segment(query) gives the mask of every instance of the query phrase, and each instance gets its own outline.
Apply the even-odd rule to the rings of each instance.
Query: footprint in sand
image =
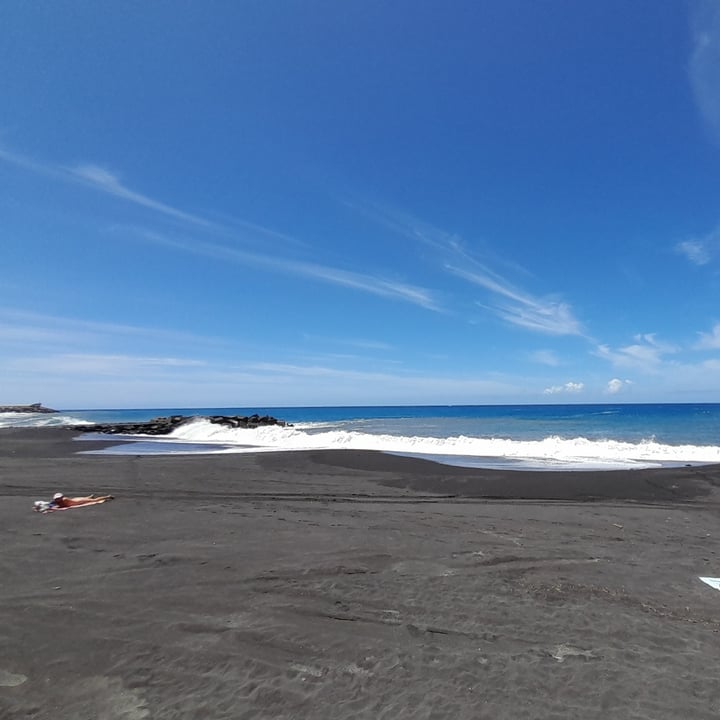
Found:
[[[591,650],[585,650],[566,644],[560,644],[554,648],[549,654],[556,660],[559,662],[564,662],[567,657],[581,657],[587,660],[598,659],[599,656]]]
[[[0,687],[15,687],[20,685],[27,681],[27,676],[10,672],[5,670],[0,669]]]
[[[455,574],[454,570],[444,565],[430,561],[414,560],[408,560],[396,563],[391,566],[391,570],[401,575],[416,575],[430,577],[438,577],[449,576]]]
[[[150,712],[144,699],[139,692],[125,687],[120,679],[102,676],[96,676],[80,680],[71,687],[67,707],[68,713],[67,717],[79,718],[83,717],[102,718],[102,720],[149,720]]]

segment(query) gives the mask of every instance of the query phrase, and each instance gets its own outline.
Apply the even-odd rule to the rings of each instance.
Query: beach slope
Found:
[[[698,576],[720,576],[720,467],[704,467],[609,473],[526,473],[457,468],[376,453],[347,451],[168,457],[78,455],[97,443],[75,441],[70,430],[0,430],[0,718],[128,720],[274,718],[510,719],[527,718],[717,718],[720,708],[715,662],[720,652],[720,593],[701,582]],[[49,498],[55,490],[71,495],[110,493],[117,499],[103,505],[42,515],[31,511],[33,500]]]

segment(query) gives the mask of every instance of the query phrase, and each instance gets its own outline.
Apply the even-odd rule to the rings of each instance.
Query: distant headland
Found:
[[[7,413],[11,412],[22,413],[57,413],[57,410],[45,407],[40,402],[28,405],[0,405],[0,413]]]

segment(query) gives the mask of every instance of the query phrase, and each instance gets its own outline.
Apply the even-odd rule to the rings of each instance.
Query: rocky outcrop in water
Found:
[[[18,413],[56,413],[59,411],[45,407],[40,403],[35,403],[28,405],[0,405],[0,413],[7,413],[11,412]]]
[[[254,428],[273,425],[282,426],[288,426],[286,422],[270,416],[260,416],[256,414],[251,416],[189,416],[177,415],[166,417],[160,417],[146,422],[132,423],[119,423],[84,425],[75,426],[74,429],[83,432],[88,432],[110,434],[129,434],[166,435],[181,426],[199,418],[207,420],[212,423],[234,428]]]

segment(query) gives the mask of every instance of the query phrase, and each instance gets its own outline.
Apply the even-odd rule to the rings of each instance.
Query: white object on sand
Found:
[[[708,585],[715,589],[720,590],[720,578],[706,577],[699,577],[699,579]]]

